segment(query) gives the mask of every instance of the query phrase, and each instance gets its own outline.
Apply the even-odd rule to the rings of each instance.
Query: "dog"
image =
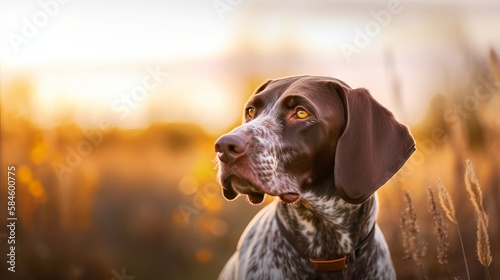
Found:
[[[415,142],[407,127],[395,120],[393,114],[381,105],[363,88],[353,89],[339,79],[317,76],[295,76],[268,81],[258,88],[246,103],[243,124],[217,140],[214,146],[219,169],[218,176],[226,200],[233,200],[243,194],[249,203],[256,205],[263,203],[265,194],[278,197],[258,213],[246,228],[237,246],[237,250],[227,263],[220,274],[218,279],[395,279],[396,275],[386,241],[376,222],[378,205],[376,191],[395,175],[415,150]]]

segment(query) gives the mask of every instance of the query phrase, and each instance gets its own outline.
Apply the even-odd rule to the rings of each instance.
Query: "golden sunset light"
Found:
[[[334,236],[350,220],[346,215],[332,222],[317,209],[358,211],[351,204],[367,205],[375,196],[373,192],[354,197],[360,188],[378,183],[378,228],[383,232],[398,279],[500,279],[500,271],[500,200],[500,35],[500,1],[411,1],[407,0],[341,1],[247,1],[243,0],[177,1],[18,0],[0,2],[0,152],[1,158],[0,227],[0,279],[17,280],[58,279],[216,279],[236,249],[245,228],[260,210],[281,200],[281,207],[303,208],[335,226],[331,229],[309,222],[312,229],[329,231],[323,236]],[[260,86],[269,81],[276,86],[276,79],[303,75],[331,77],[344,81],[351,89],[335,81],[332,88],[299,87],[293,95],[308,94],[303,103],[280,98],[292,83],[262,91],[273,98],[257,98],[251,110],[244,110],[245,103]],[[353,247],[374,234],[359,222],[360,232],[369,232],[366,238],[349,233],[337,241],[336,250]],[[396,174],[386,155],[413,146],[413,139],[417,146],[394,158],[403,164]],[[258,248],[272,227],[261,229],[249,248]],[[349,189],[337,182],[338,175],[353,179]],[[354,110],[351,92],[364,101]],[[260,110],[266,101],[279,111]],[[344,169],[337,157],[342,152],[347,159]],[[369,176],[373,169],[389,181]],[[262,114],[270,114],[263,122],[253,122]],[[309,127],[318,127],[317,134],[307,134]],[[265,216],[275,220],[274,207]],[[353,184],[366,176],[372,181]],[[340,145],[341,138],[354,146]],[[355,140],[345,140],[342,135],[351,135]],[[351,129],[352,123],[365,125]],[[312,255],[322,250],[308,249]],[[245,129],[238,130],[243,118]],[[306,258],[322,260],[322,256]],[[288,255],[280,251],[277,257]]]

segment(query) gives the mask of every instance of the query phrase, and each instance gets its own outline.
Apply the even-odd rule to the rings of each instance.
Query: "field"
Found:
[[[3,109],[1,133],[2,151],[2,178],[11,164],[15,165],[16,187],[16,279],[107,279],[117,275],[149,279],[207,279],[215,277],[234,250],[238,239],[245,226],[260,207],[252,207],[242,199],[230,203],[223,199],[216,181],[213,147],[217,135],[210,135],[201,126],[185,123],[155,123],[144,129],[128,130],[110,127],[83,130],[72,122],[48,129],[39,128],[26,117]],[[498,114],[500,108],[499,71],[495,53],[491,52],[489,62],[472,76],[463,78],[448,92],[436,93],[423,121],[410,128],[417,142],[417,151],[397,176],[379,191],[380,205],[379,222],[391,249],[399,279],[454,279],[468,279],[456,225],[448,220],[438,198],[438,176],[450,194],[454,205],[471,279],[497,279],[500,275],[500,224],[497,218],[500,214],[500,121]],[[484,210],[489,217],[488,232],[492,262],[487,269],[478,261],[476,227],[478,216],[466,190],[465,179],[467,158],[471,163],[482,191]],[[426,246],[427,250],[415,259],[407,258],[403,244],[402,217],[407,215],[404,197],[406,192],[411,196],[418,226],[415,247],[421,249]],[[439,242],[428,200],[428,186],[433,190],[438,211],[442,218],[441,228],[447,236],[446,266],[438,261]],[[9,88],[16,94],[30,95],[30,88],[18,81]],[[4,206],[7,200],[7,179],[2,179],[1,198]],[[2,252],[7,251],[7,239],[0,239]],[[8,212],[0,210],[0,219],[5,220]],[[1,238],[9,235],[3,229]]]

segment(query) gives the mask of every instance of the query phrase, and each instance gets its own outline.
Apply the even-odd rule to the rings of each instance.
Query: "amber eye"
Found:
[[[255,108],[251,108],[253,107],[247,109],[247,114],[250,118],[254,118],[255,112]]]
[[[300,109],[296,111],[295,116],[299,119],[303,119],[307,118],[310,114],[306,111],[302,109]]]

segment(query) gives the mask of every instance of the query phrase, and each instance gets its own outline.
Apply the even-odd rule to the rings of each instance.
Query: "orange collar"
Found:
[[[347,256],[344,255],[342,258],[329,260],[323,260],[311,258],[309,259],[311,269],[318,272],[324,272],[339,271],[344,269],[347,268]]]

